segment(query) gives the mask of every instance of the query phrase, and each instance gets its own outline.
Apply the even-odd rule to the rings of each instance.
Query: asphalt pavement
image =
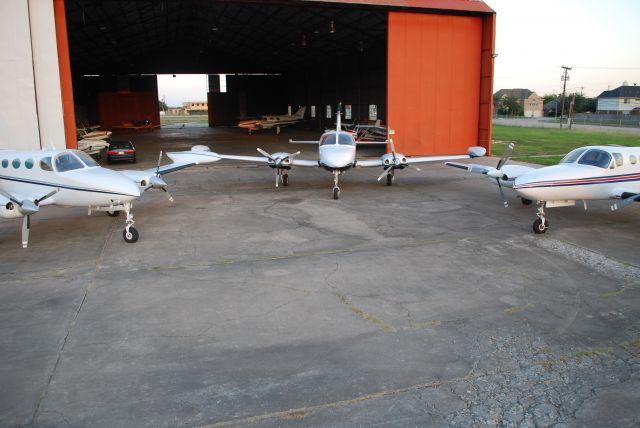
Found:
[[[398,172],[393,187],[376,181],[379,169],[354,169],[341,178],[341,200],[331,199],[332,174],[316,168],[293,169],[288,187],[273,188],[273,169],[223,160],[208,167],[199,166],[165,176],[175,200],[171,205],[160,192],[148,191],[133,208],[141,240],[131,245],[122,240],[123,217],[87,216],[86,209],[46,207],[33,217],[29,249],[20,248],[20,219],[0,221],[0,426],[89,426],[96,427],[231,426],[280,427],[301,426],[638,426],[640,422],[640,204],[612,213],[607,202],[547,210],[551,227],[546,235],[534,235],[531,230],[536,211],[509,194],[510,208],[503,209],[497,189],[482,177],[438,164]],[[299,158],[314,159],[314,146],[294,147],[285,142],[297,134],[292,130],[247,136],[236,131],[204,128],[120,135],[135,141],[141,151],[139,168],[153,168],[158,149],[177,150],[204,143],[219,152],[249,154],[256,149],[303,151]],[[366,148],[363,155],[376,156],[380,149]],[[498,159],[486,158],[479,161],[492,165]]]

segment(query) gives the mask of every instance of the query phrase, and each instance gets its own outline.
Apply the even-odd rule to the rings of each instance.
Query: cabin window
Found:
[[[51,157],[46,157],[41,159],[39,164],[41,169],[45,171],[53,171],[52,165],[51,162]]]
[[[3,168],[7,168],[9,164],[9,163],[7,159],[3,159],[2,162],[2,166]]]
[[[613,155],[615,162],[615,163],[617,167],[621,167],[623,164],[623,156],[619,153],[614,153],[611,155]]]
[[[601,150],[595,149],[590,149],[579,159],[578,164],[595,166],[601,168],[607,168],[611,165],[613,169],[613,165],[611,155],[607,152]]]
[[[12,161],[12,166],[16,169],[18,169],[20,167],[21,163],[20,159],[16,158]]]
[[[637,163],[637,159],[636,155],[632,154],[631,154],[629,158],[630,163],[633,165],[635,165]]]
[[[33,159],[30,158],[26,160],[24,164],[27,169],[32,169],[34,165],[34,163]]]
[[[574,163],[586,150],[586,148],[580,148],[572,151],[567,154],[560,162],[561,163]]]
[[[80,169],[84,168],[84,166],[77,157],[70,153],[62,153],[55,158],[55,167],[58,172],[64,172],[72,170]]]

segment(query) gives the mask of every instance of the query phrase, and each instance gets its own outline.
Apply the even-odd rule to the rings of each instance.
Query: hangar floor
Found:
[[[331,200],[331,174],[316,169],[293,170],[290,187],[274,189],[272,169],[222,161],[209,167],[197,167],[166,176],[176,201],[172,206],[159,192],[147,192],[134,209],[141,236],[139,243],[127,245],[121,238],[123,219],[97,215],[88,217],[83,209],[46,208],[34,218],[29,249],[20,249],[20,220],[0,221],[0,320],[0,425],[50,426],[445,426],[534,426],[631,426],[640,424],[640,297],[639,206],[611,214],[606,203],[594,205],[586,214],[580,207],[549,210],[551,229],[545,236],[534,236],[530,230],[535,211],[511,197],[511,208],[502,209],[496,188],[481,178],[439,165],[399,173],[393,188],[376,182],[377,170],[356,170],[343,177],[341,200]],[[171,150],[214,139],[212,150],[252,154],[257,141],[266,151],[282,145],[293,134],[241,136],[247,147],[231,146],[240,135],[230,131],[164,131],[131,135],[143,153],[141,166],[152,166],[157,155],[152,140]]]

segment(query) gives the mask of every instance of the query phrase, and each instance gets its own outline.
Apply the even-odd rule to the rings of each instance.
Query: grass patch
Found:
[[[515,142],[515,146],[512,159],[544,165],[555,165],[567,153],[576,148],[589,145],[608,145],[637,146],[640,140],[637,135],[617,133],[603,133],[561,129],[514,127],[498,125],[493,125],[493,136],[492,155],[501,156],[506,148],[508,142]]]

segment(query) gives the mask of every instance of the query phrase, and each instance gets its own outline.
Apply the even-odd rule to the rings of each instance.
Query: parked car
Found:
[[[109,145],[106,153],[107,161],[109,164],[115,161],[130,161],[135,164],[136,160],[136,151],[135,147],[131,141],[112,141]]]

